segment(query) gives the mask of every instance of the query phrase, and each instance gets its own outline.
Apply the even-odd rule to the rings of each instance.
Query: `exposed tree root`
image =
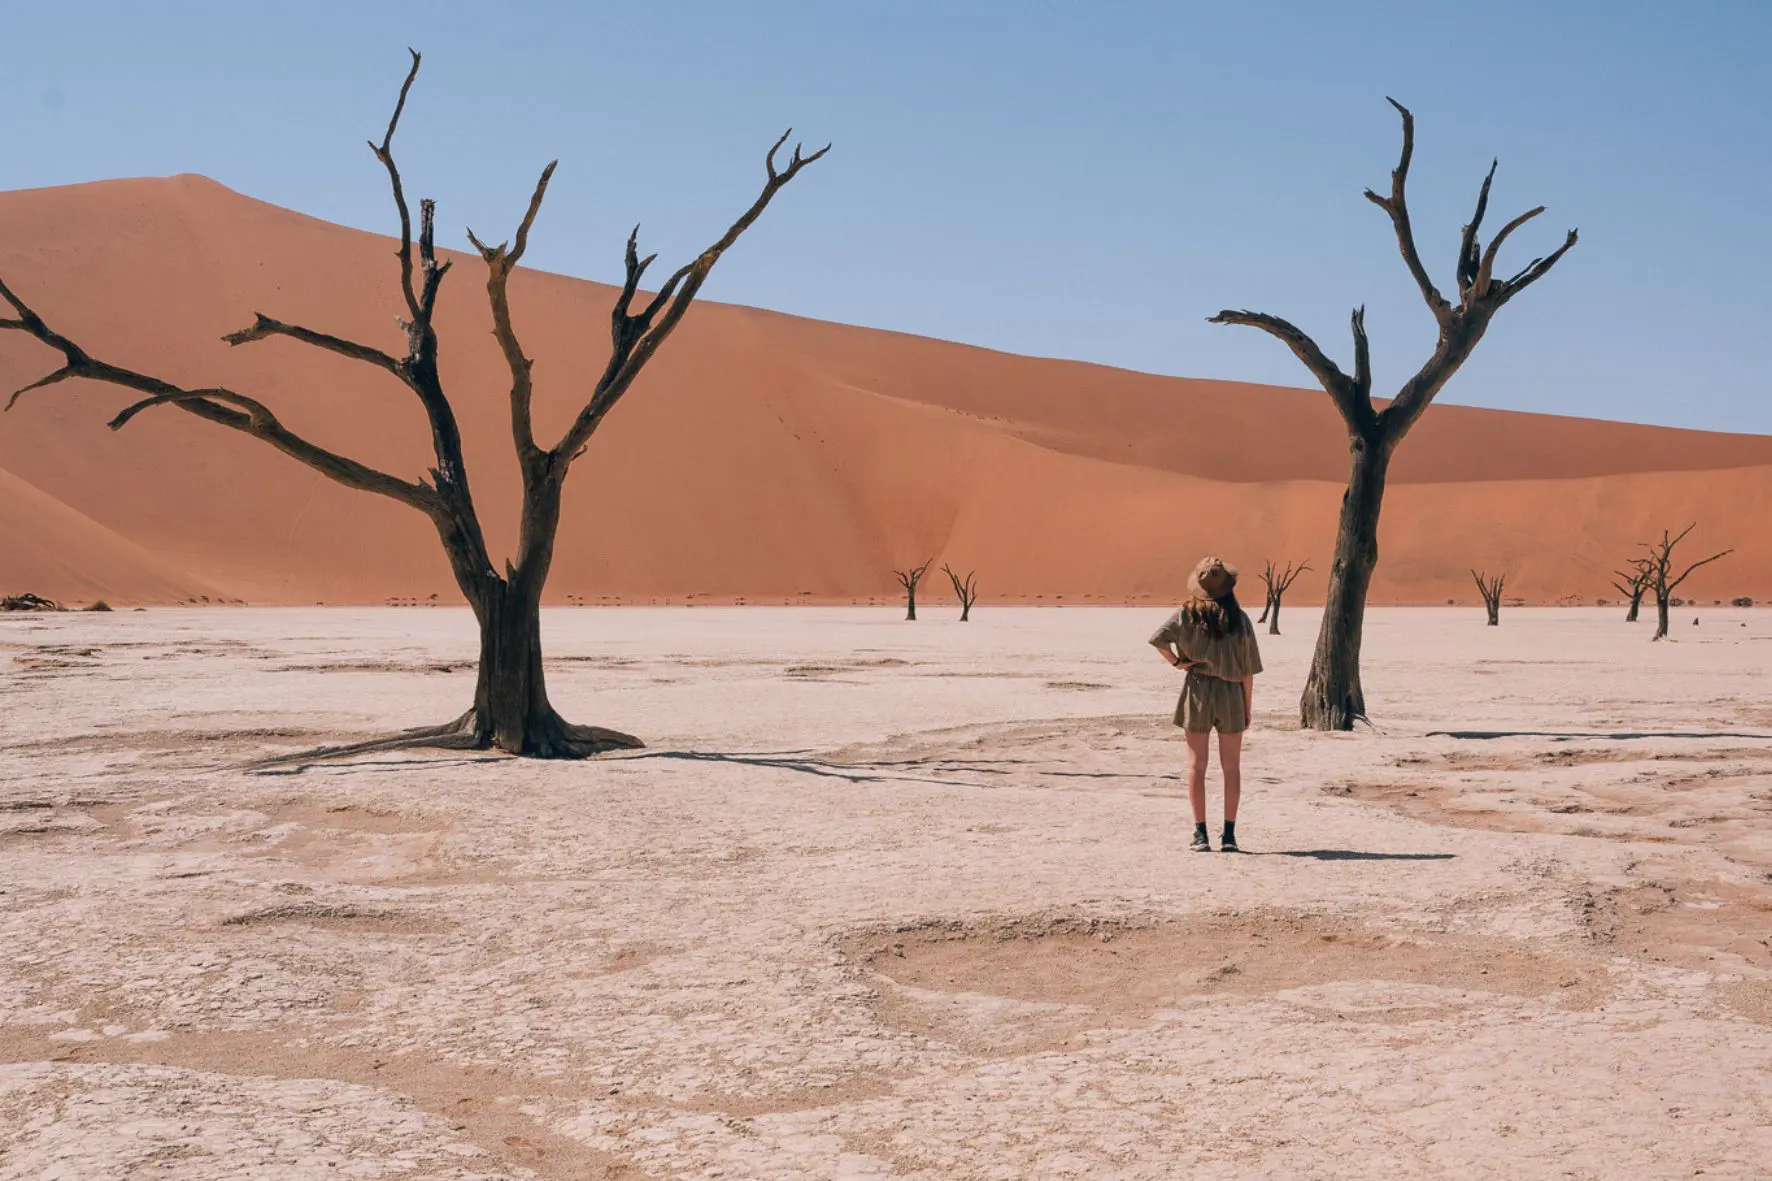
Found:
[[[393,735],[350,744],[323,746],[249,762],[243,769],[262,770],[406,750],[495,751],[532,758],[579,759],[619,750],[644,749],[644,743],[634,736],[600,727],[568,723],[551,710],[533,727],[521,750],[507,750],[495,741],[489,728],[478,723],[476,711],[470,710],[447,724],[407,730]]]

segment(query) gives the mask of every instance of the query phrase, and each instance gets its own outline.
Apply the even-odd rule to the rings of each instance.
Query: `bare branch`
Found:
[[[392,356],[372,347],[276,320],[256,312],[253,326],[223,336],[222,340],[232,346],[261,341],[273,336],[284,336],[315,347],[374,365],[397,376],[401,376],[399,361]]]
[[[1252,311],[1227,309],[1208,319],[1212,323],[1255,327],[1281,340],[1313,374],[1334,402],[1348,426],[1364,436],[1375,423],[1369,397],[1362,393],[1357,381],[1348,377],[1320,348],[1308,334],[1282,318]],[[1363,338],[1363,316],[1356,315],[1356,360],[1360,353],[1359,343]],[[1371,386],[1368,361],[1367,391]]]
[[[1480,253],[1478,245],[1480,226],[1485,213],[1493,179],[1498,166],[1498,158],[1492,160],[1492,164],[1481,186],[1474,214],[1470,222],[1463,228],[1457,270],[1457,279],[1461,298],[1467,301],[1475,284],[1480,262]]]
[[[39,388],[75,377],[115,385],[148,395],[115,415],[109,426],[118,430],[145,409],[167,404],[254,436],[341,484],[391,497],[430,514],[440,507],[435,491],[422,484],[405,481],[314,444],[288,430],[263,403],[225,388],[190,389],[93,358],[71,340],[53,330],[1,281],[0,294],[20,313],[19,328],[64,354],[65,365],[25,389]]]
[[[1488,294],[1494,265],[1501,247],[1508,237],[1518,228],[1544,212],[1545,206],[1537,206],[1520,215],[1505,225],[1483,252],[1473,284],[1478,299]]]
[[[1364,306],[1362,305],[1354,310],[1351,317],[1351,329],[1354,340],[1355,356],[1355,370],[1353,381],[1356,394],[1369,399],[1372,382],[1370,359],[1369,341],[1364,324]]]
[[[1572,229],[1567,232],[1565,242],[1550,255],[1536,260],[1504,283],[1498,297],[1498,305],[1504,303],[1542,277],[1578,242],[1578,230]]]
[[[933,561],[933,557],[920,565],[912,567],[906,570],[897,570],[893,572],[900,583],[905,589],[913,591],[918,584]]]
[[[1670,592],[1675,589],[1698,568],[1711,563],[1733,552],[1732,548],[1707,557],[1687,567],[1684,572],[1667,583],[1667,590]]]
[[[529,233],[541,206],[549,183],[558,163],[557,158],[546,166],[540,176],[527,209],[516,233],[513,247],[506,258],[506,265],[514,267],[526,250]]]
[[[640,226],[636,224],[626,244],[624,263],[625,267],[625,277],[622,293],[613,306],[612,315],[618,325],[628,318],[632,299],[645,272],[656,258],[656,253],[640,258],[638,254],[638,235]]]
[[[401,222],[401,236],[398,256],[400,260],[402,288],[411,316],[416,320],[422,316],[421,306],[413,284],[413,271],[410,211],[404,195],[402,181],[391,152],[392,139],[409,93],[420,67],[421,54],[409,48],[412,60],[410,69],[402,85],[396,105],[381,143],[370,141],[369,147],[388,172],[394,200]]]
[[[390,153],[392,139],[412,85],[418,72],[422,55],[409,47],[409,53],[412,59],[410,70],[403,83],[393,112],[381,143],[378,148],[372,142],[371,146],[380,154]]]
[[[1408,109],[1387,95],[1387,100],[1398,112],[1402,118],[1403,139],[1398,166],[1391,172],[1392,181],[1390,197],[1384,197],[1369,189],[1365,191],[1366,198],[1384,210],[1392,219],[1401,254],[1425,301],[1438,322],[1444,324],[1450,313],[1450,306],[1434,285],[1421,260],[1412,229],[1406,198],[1406,183],[1413,152],[1414,117]]]
[[[448,261],[438,262],[436,258],[434,235],[435,201],[428,198],[421,200],[421,219],[420,254],[423,274],[422,289],[420,295],[420,321],[429,335],[435,305],[442,279],[453,264]],[[420,350],[413,348],[415,357]]]
[[[626,310],[651,255],[642,262],[637,259],[637,236],[629,238],[628,277],[613,317],[612,332],[614,346],[608,367],[582,410],[550,454],[568,462],[577,457],[606,414],[626,392],[652,355],[682,320],[717,261],[761,215],[777,193],[805,168],[827,154],[830,144],[807,156],[797,143],[785,169],[777,166],[777,155],[791,133],[791,129],[773,144],[765,159],[767,180],[760,194],[720,237],[695,259],[676,270],[640,314],[631,314]]]
[[[10,411],[24,394],[49,386],[78,375],[70,365],[65,365],[51,373],[12,392],[5,406],[5,411]]]
[[[553,160],[542,171],[514,238],[514,246],[507,243],[488,248],[470,229],[467,236],[480,252],[488,267],[487,291],[494,324],[494,335],[505,358],[512,380],[509,396],[513,439],[528,480],[541,474],[535,463],[543,454],[534,441],[532,414],[533,383],[532,374],[533,361],[525,356],[515,332],[509,304],[508,283],[510,275],[527,247],[528,236],[538,214],[557,163]]]

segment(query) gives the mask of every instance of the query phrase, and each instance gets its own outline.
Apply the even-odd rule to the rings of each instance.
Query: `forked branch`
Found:
[[[1471,573],[1478,586],[1485,605],[1488,623],[1492,626],[1497,625],[1499,611],[1506,574],[1500,574],[1490,577],[1472,568]]]
[[[422,55],[409,48],[411,66],[400,90],[397,102],[381,143],[369,141],[370,149],[387,170],[400,222],[400,245],[397,253],[401,264],[402,289],[410,314],[414,321],[421,318],[421,304],[413,283],[411,218],[401,179],[391,152],[392,140],[409,93],[419,71]]]
[[[1245,310],[1226,309],[1209,318],[1210,323],[1239,325],[1257,328],[1282,341],[1314,375],[1331,398],[1350,428],[1364,433],[1374,423],[1374,415],[1368,394],[1370,387],[1370,364],[1363,323],[1363,311],[1356,311],[1353,319],[1356,355],[1356,378],[1350,378],[1330,359],[1310,336],[1288,321],[1277,316]],[[1361,387],[1360,377],[1365,381],[1365,393]]]
[[[1643,543],[1648,552],[1648,557],[1635,560],[1648,572],[1650,585],[1660,598],[1665,598],[1696,570],[1732,553],[1732,549],[1724,550],[1689,565],[1678,575],[1673,574],[1672,555],[1675,549],[1696,526],[1695,521],[1675,537],[1665,530],[1661,542]]]
[[[399,360],[380,350],[337,337],[273,319],[260,313],[255,313],[255,323],[249,327],[223,336],[222,340],[232,346],[260,341],[276,336],[287,337],[318,348],[374,365],[398,377],[403,377]]]
[[[629,239],[625,256],[626,272],[622,293],[612,313],[612,351],[609,364],[587,402],[551,453],[554,458],[568,463],[579,454],[604,417],[622,397],[652,355],[683,318],[718,259],[758,219],[778,192],[806,167],[823,157],[830,149],[830,145],[806,155],[797,143],[786,166],[778,166],[778,154],[792,133],[790,128],[770,149],[765,159],[766,181],[758,197],[712,245],[673,274],[639,313],[629,311],[641,277],[655,256],[638,257],[637,228]]]
[[[962,577],[944,563],[942,570],[947,576],[962,607],[961,622],[969,621],[970,610],[977,600],[977,587],[975,571],[970,571]]]
[[[920,565],[893,572],[900,585],[909,593],[913,595],[933,560],[933,557]]]
[[[1222,311],[1210,321],[1258,327],[1286,343],[1328,392],[1353,432],[1368,441],[1393,445],[1400,440],[1476,346],[1495,311],[1516,294],[1545,275],[1578,240],[1572,229],[1560,249],[1533,261],[1507,280],[1492,277],[1501,246],[1517,229],[1544,211],[1536,207],[1507,223],[1485,249],[1479,238],[1497,165],[1493,160],[1480,188],[1472,219],[1462,228],[1456,272],[1459,302],[1454,306],[1441,295],[1421,261],[1407,203],[1407,181],[1414,148],[1414,116],[1395,99],[1387,99],[1402,118],[1403,141],[1398,165],[1392,172],[1389,195],[1366,190],[1364,196],[1390,216],[1403,260],[1439,326],[1439,341],[1432,355],[1404,385],[1381,414],[1372,410],[1369,346],[1361,308],[1352,315],[1356,367],[1352,379],[1341,372],[1308,335],[1280,317],[1249,311]]]
[[[1612,584],[1619,592],[1634,599],[1639,597],[1650,584],[1653,577],[1653,562],[1647,558],[1638,558],[1626,563],[1632,567],[1629,572],[1620,570],[1613,572],[1615,577]]]
[[[18,313],[17,319],[0,320],[0,330],[22,331],[63,354],[64,362],[57,370],[13,393],[6,406],[9,410],[22,394],[70,379],[83,379],[108,383],[147,395],[115,415],[109,426],[119,430],[143,410],[169,404],[206,419],[253,436],[345,486],[385,495],[429,513],[436,507],[436,494],[426,485],[406,481],[312,443],[284,427],[266,405],[252,398],[221,387],[190,389],[96,359],[67,337],[53,330],[2,281],[0,294]]]
[[[513,240],[492,247],[485,244],[469,228],[467,235],[488,266],[487,291],[493,317],[494,333],[510,371],[512,382],[509,396],[513,439],[526,473],[532,478],[540,473],[536,463],[544,457],[534,440],[532,416],[533,383],[532,374],[533,362],[525,356],[515,333],[509,305],[508,286],[509,276],[526,250],[529,235],[540,209],[558,160],[551,162],[543,169]]]
[[[1365,197],[1386,212],[1393,223],[1401,254],[1426,303],[1438,322],[1444,326],[1451,313],[1451,307],[1435,286],[1423,265],[1415,239],[1407,205],[1406,184],[1414,146],[1414,117],[1408,109],[1394,99],[1387,96],[1387,100],[1402,117],[1403,139],[1398,166],[1391,173],[1391,188],[1389,196],[1382,196],[1370,189],[1365,190]]]

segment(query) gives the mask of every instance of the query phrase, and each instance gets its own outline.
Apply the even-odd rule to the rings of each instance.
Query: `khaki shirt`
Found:
[[[1202,666],[1192,670],[1221,680],[1237,681],[1260,673],[1263,669],[1253,627],[1246,613],[1242,613],[1242,631],[1234,636],[1214,637],[1186,620],[1183,609],[1177,609],[1151,637],[1152,644],[1173,644],[1183,660],[1201,662]]]

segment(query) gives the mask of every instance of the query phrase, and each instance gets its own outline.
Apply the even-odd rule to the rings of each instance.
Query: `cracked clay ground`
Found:
[[[1508,610],[1495,630],[1473,609],[1378,610],[1367,629],[1368,698],[1381,733],[1300,734],[1293,719],[1315,613],[1288,609],[1286,636],[1266,638],[1238,856],[1189,854],[1170,673],[1143,645],[1163,610],[984,608],[964,627],[936,606],[915,626],[868,609],[561,609],[546,617],[554,700],[569,717],[643,734],[649,750],[586,764],[540,764],[476,755],[379,755],[342,765],[245,770],[253,758],[454,717],[471,694],[474,639],[466,613],[449,610],[168,610],[0,619],[0,1178],[1059,1178],[1754,1178],[1772,1167],[1772,611],[1687,610],[1667,645],[1605,610]],[[1430,731],[1536,732],[1478,739]]]

